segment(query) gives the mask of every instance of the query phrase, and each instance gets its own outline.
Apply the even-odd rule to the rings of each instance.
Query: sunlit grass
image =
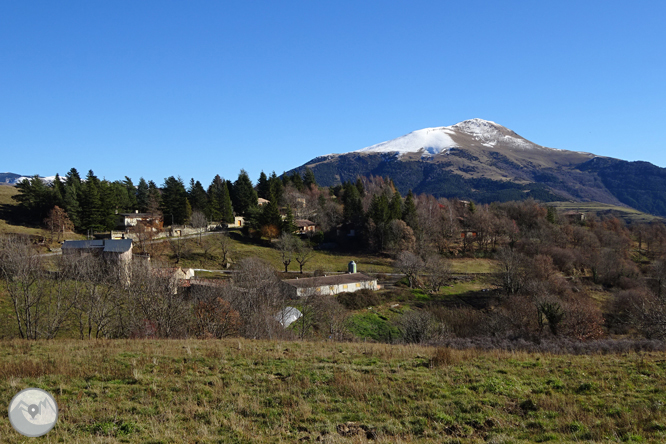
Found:
[[[582,356],[448,350],[413,346],[231,340],[212,341],[80,341],[0,342],[0,402],[7,406],[12,396],[25,387],[39,387],[53,393],[61,411],[57,426],[46,436],[49,442],[125,442],[129,443],[224,442],[348,442],[419,442],[430,443],[453,442],[663,442],[666,438],[665,392],[666,372],[663,354]],[[23,443],[25,439],[12,430],[5,414],[0,419],[0,442]]]

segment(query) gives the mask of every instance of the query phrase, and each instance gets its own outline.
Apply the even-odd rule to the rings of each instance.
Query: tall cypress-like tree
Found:
[[[284,185],[282,181],[276,174],[273,170],[269,179],[269,193],[279,206],[283,200],[284,190]]]
[[[416,207],[412,190],[409,190],[408,194],[405,200],[404,205],[402,220],[411,228],[416,231],[418,227],[418,220],[417,216]]]
[[[160,213],[161,203],[161,193],[154,181],[150,180],[148,183],[148,207],[147,211],[151,214],[156,215]],[[164,219],[166,222],[166,217]]]
[[[232,200],[233,207],[238,214],[245,215],[249,209],[257,206],[258,197],[247,172],[243,169],[239,174],[238,179],[234,182]]]
[[[125,188],[127,196],[127,201],[123,203],[124,211],[133,211],[138,209],[137,193],[137,189],[133,183],[132,179],[126,176],[122,184]]]
[[[271,185],[268,178],[265,173],[261,171],[257,185],[257,191],[258,197],[269,200],[271,200]]]
[[[59,175],[60,174],[56,174],[52,187],[52,195],[53,193],[52,201],[53,205],[63,208],[64,204],[64,193],[65,195],[64,185]]]
[[[403,209],[402,198],[399,192],[396,190],[391,200],[389,208],[389,220],[398,219],[402,219]]]
[[[81,187],[81,191],[80,208],[81,212],[80,216],[82,229],[96,231],[101,231],[105,229],[105,225],[104,215],[100,193],[100,182],[92,170],[89,170],[86,180]]]
[[[140,212],[144,213],[148,211],[149,205],[149,188],[148,184],[145,179],[141,177],[137,186],[136,198],[137,200],[137,208]]]

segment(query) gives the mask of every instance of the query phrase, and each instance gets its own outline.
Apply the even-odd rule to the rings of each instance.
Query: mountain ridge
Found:
[[[614,205],[624,206],[666,217],[666,169],[644,162],[630,162],[585,152],[546,147],[527,140],[512,130],[494,122],[477,118],[460,122],[451,126],[424,128],[394,139],[349,152],[319,156],[286,173],[303,172],[306,167],[311,168],[320,185],[333,186],[360,176],[389,176],[403,195],[410,189],[418,193],[428,193],[439,197],[471,199],[481,202],[519,200],[530,197],[544,201],[593,201]],[[626,178],[632,186],[624,190],[617,177]]]

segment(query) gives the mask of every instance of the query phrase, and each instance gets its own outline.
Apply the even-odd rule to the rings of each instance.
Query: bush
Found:
[[[341,293],[337,295],[338,302],[339,302],[346,308],[350,310],[356,310],[378,305],[381,303],[381,300],[375,291],[367,289],[363,289],[355,292],[351,292]]]

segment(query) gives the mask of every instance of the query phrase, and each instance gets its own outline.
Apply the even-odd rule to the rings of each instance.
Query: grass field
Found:
[[[55,396],[60,410],[58,425],[40,442],[91,443],[223,443],[314,442],[345,443],[377,442],[396,443],[421,442],[427,443],[630,442],[664,442],[666,438],[666,361],[663,354],[582,356],[448,350],[421,347],[370,344],[251,341],[237,339],[216,341],[47,341],[33,343],[17,341],[0,343],[0,404],[6,406],[19,390],[30,387],[44,388]],[[27,441],[12,430],[6,415],[0,415],[0,441],[7,444]]]
[[[552,206],[561,211],[576,211],[586,213],[593,213],[599,216],[613,216],[622,219],[628,223],[647,223],[659,220],[663,221],[664,219],[660,217],[638,211],[632,208],[616,206],[597,202],[550,202],[546,205]]]

